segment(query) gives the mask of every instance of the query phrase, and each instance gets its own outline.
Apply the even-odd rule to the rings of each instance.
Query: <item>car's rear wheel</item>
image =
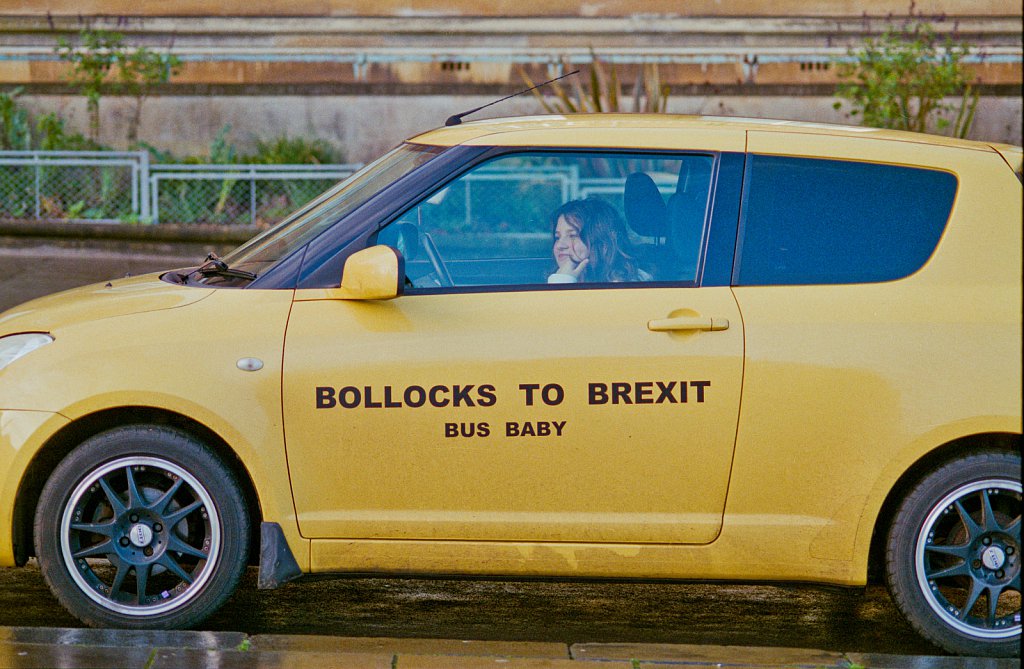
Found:
[[[72,451],[53,472],[42,492],[35,519],[36,550],[41,569],[53,593],[70,612],[90,625],[153,629],[190,627],[200,622],[220,606],[235,588],[247,562],[249,526],[248,512],[234,476],[213,453],[189,435],[168,428],[135,426],[115,429],[94,436]]]
[[[889,533],[887,548],[887,577],[892,596],[911,624],[924,636],[953,653],[981,656],[1017,656],[1020,652],[1021,626],[1021,456],[1009,453],[986,453],[960,457],[925,476],[903,501]]]

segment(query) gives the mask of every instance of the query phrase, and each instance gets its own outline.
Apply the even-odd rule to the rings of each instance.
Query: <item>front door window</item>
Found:
[[[494,159],[457,178],[408,211],[381,232],[377,242],[394,246],[405,254],[410,287],[422,289],[581,283],[695,282],[703,240],[713,163],[712,155],[667,156],[612,153],[520,153]]]

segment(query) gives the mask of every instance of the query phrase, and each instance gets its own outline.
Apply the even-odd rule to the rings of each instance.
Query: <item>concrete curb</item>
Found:
[[[41,221],[29,222],[4,220],[0,219],[0,248],[27,251],[35,250],[45,255],[58,251],[64,251],[112,253],[134,257],[149,256],[178,257],[200,259],[212,250],[222,254],[246,242],[260,231],[253,226],[197,225],[169,224],[152,225],[124,224],[70,223],[63,221]]]
[[[190,668],[199,666],[234,667],[325,667],[397,669],[420,669],[504,667],[511,669],[553,669],[589,666],[605,669],[653,669],[657,667],[727,667],[736,669],[782,667],[804,669],[864,667],[868,669],[1009,669],[1019,667],[1019,660],[845,653],[812,649],[660,644],[466,641],[443,639],[368,638],[290,635],[248,635],[238,632],[165,631],[161,632],[56,628],[0,627],[0,669],[19,669],[41,667],[127,667],[145,669]]]
[[[0,237],[25,238],[44,240],[64,239],[73,240],[147,242],[152,243],[227,243],[240,244],[253,236],[260,230],[253,225],[235,226],[204,224],[170,224],[150,225],[117,223],[113,224],[95,223],[71,223],[61,220],[46,220],[29,222],[0,219]]]

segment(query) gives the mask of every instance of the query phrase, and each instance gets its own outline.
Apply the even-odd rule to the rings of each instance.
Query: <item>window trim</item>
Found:
[[[707,261],[711,234],[715,227],[716,201],[726,202],[730,199],[718,192],[719,171],[725,155],[744,156],[740,153],[697,149],[665,149],[606,147],[493,146],[437,183],[418,198],[407,202],[405,206],[394,211],[382,224],[365,236],[363,243],[368,246],[380,230],[401,218],[411,209],[445,188],[472,170],[498,159],[519,154],[621,155],[655,159],[661,156],[668,159],[699,155],[712,157],[712,165],[708,199],[705,207],[700,255],[695,281],[592,282],[563,284],[538,283],[426,287],[418,288],[407,285],[402,294],[407,296],[430,295],[576,290],[646,289],[659,288],[694,288],[701,287]],[[726,231],[735,229],[735,220],[731,226],[726,224]],[[733,198],[738,209],[739,197],[736,193]],[[733,258],[731,253],[727,264],[732,265]]]
[[[928,265],[937,252],[949,228],[961,189],[961,180],[958,174],[948,169],[936,167],[850,158],[823,156],[785,155],[756,152],[747,152],[743,174],[743,181],[731,285],[735,287],[794,287],[878,285],[904,280],[918,273]],[[755,157],[770,158],[780,158],[805,161],[872,165],[946,174],[953,178],[955,185],[950,206],[933,247],[922,263],[910,272],[889,278],[865,281],[836,281],[805,283],[742,283],[740,277],[750,202],[749,192],[752,182],[753,162]]]
[[[445,150],[436,157],[380,192],[331,226],[307,244],[293,259],[293,266],[289,268],[293,284],[285,287],[301,289],[338,287],[347,257],[367,246],[367,240],[381,228],[380,220],[392,220],[412,202],[417,201],[440,180],[451,178],[451,174],[460,172],[465,166],[474,164],[487,154],[486,147],[472,147],[456,146]]]

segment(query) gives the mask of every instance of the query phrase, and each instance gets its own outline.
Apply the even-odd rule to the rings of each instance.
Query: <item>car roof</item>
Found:
[[[614,146],[613,136],[620,139],[628,132],[659,131],[674,129],[697,130],[708,129],[827,135],[851,137],[869,137],[883,140],[940,145],[991,151],[996,148],[994,144],[921,133],[856,126],[799,121],[734,117],[657,114],[622,114],[600,113],[587,114],[527,116],[474,121],[428,131],[410,139],[414,143],[442,146],[453,146],[465,143],[484,144],[499,146],[520,144],[513,139],[516,133],[547,130],[554,131],[573,129],[594,130],[594,145]],[[1007,145],[998,145],[1007,149],[1015,148]]]

